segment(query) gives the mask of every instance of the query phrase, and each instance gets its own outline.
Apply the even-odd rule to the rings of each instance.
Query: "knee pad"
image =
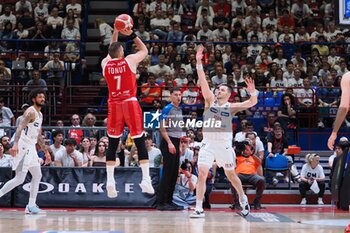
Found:
[[[147,151],[145,143],[144,136],[141,136],[143,137],[133,139],[138,151],[138,154],[139,160],[147,160],[149,159],[148,155],[148,151]]]
[[[115,161],[116,159],[116,154],[117,148],[119,144],[120,138],[113,138],[108,136],[109,140],[109,145],[106,152],[106,161]]]

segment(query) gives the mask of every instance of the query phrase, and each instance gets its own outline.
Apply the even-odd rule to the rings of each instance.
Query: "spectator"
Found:
[[[125,167],[138,167],[139,165],[138,154],[137,147],[133,144],[130,150],[130,151],[129,155],[125,157]]]
[[[78,18],[74,17],[74,13],[72,9],[71,9],[67,11],[67,15],[66,16],[63,20],[63,28],[67,28],[67,24],[69,20],[73,20],[74,24],[74,28],[78,29],[79,31],[80,27],[80,22],[81,24],[80,18]]]
[[[319,35],[318,38],[317,43],[321,43],[320,44],[312,45],[312,49],[317,49],[320,55],[323,56],[328,56],[329,54],[329,49],[327,45],[323,44],[321,44],[327,42],[324,35]]]
[[[156,65],[151,66],[148,68],[148,72],[158,76],[161,73],[165,73],[169,72],[170,73],[172,72],[171,68],[167,65],[165,63],[165,56],[162,54],[158,56],[158,64]]]
[[[15,118],[10,108],[6,107],[5,106],[5,101],[3,97],[0,97],[0,127],[10,127],[15,125]],[[10,129],[0,129],[0,136],[3,136],[5,132],[7,135],[10,131]]]
[[[324,30],[323,24],[320,23],[316,25],[316,31],[313,31],[310,36],[310,41],[312,42],[316,42],[316,41],[320,35],[323,35],[326,39],[326,32]]]
[[[277,31],[275,31],[271,25],[267,25],[266,29],[263,34],[263,38],[262,41],[265,42],[273,42],[277,43],[278,41],[278,35]]]
[[[70,19],[67,22],[67,27],[63,29],[61,34],[61,38],[67,40],[80,40],[80,33],[78,29],[74,27],[74,21]]]
[[[218,28],[213,31],[213,35],[214,41],[219,41],[221,37],[222,39],[223,37],[224,41],[230,41],[230,32],[226,29],[224,27],[224,22],[218,22]]]
[[[38,4],[37,5],[34,10],[34,13],[35,21],[39,21],[43,22],[47,21],[47,20],[49,16],[48,9],[44,2],[44,0],[39,0]]]
[[[19,39],[27,39],[29,35],[29,31],[25,29],[24,28],[22,24],[23,23],[18,22],[20,23],[17,23],[17,29],[14,30],[14,38]]]
[[[10,137],[5,135],[3,135],[2,137],[1,135],[0,141],[2,145],[4,148],[4,153],[6,154],[10,154],[11,145],[10,142]]]
[[[319,161],[320,157],[316,154],[308,154],[304,157],[306,162],[303,166],[301,172],[301,182],[299,185],[299,189],[302,199],[300,204],[302,205],[306,205],[307,203],[306,196],[306,192],[310,189],[314,182],[316,182],[319,188],[318,197],[318,202],[316,202],[320,205],[324,205],[323,201],[323,197],[325,189],[325,175],[322,167],[319,163]]]
[[[143,84],[141,88],[141,98],[140,102],[148,104],[152,104],[152,103],[155,99],[159,99],[161,95],[161,89],[155,81],[156,81],[155,77],[152,73],[148,76],[147,83]]]
[[[67,69],[71,71],[73,71],[76,69],[76,65],[80,58],[80,51],[77,43],[68,43],[66,47],[64,57],[64,61],[68,63],[68,65],[69,65]]]
[[[41,70],[42,71],[48,71],[48,78],[50,82],[50,84],[55,83],[59,83],[60,90],[59,95],[60,96],[62,96],[63,89],[65,85],[65,78],[63,74],[64,68],[64,62],[60,60],[60,54],[56,52],[53,56],[53,60],[47,62]]]
[[[301,89],[295,89],[295,94],[296,96],[300,107],[305,108],[309,108],[314,106],[315,104],[315,99],[316,97],[313,90],[310,87],[310,80],[308,79],[304,79],[303,82],[303,88]]]
[[[147,135],[145,139],[146,147],[148,152],[150,167],[161,167],[162,165],[162,155],[161,151],[157,148],[153,146],[153,140],[151,136],[149,135]]]
[[[347,69],[347,65],[345,60],[343,59],[341,59],[340,62],[340,66],[336,66],[335,68],[337,72],[337,75],[340,76],[344,75],[346,73],[350,71]]]
[[[1,30],[0,37],[0,39],[6,40],[10,40],[14,38],[14,32],[13,30],[10,22],[5,22],[4,28],[5,29]],[[8,48],[10,48],[10,45],[8,45]]]
[[[32,12],[33,11],[31,2],[27,0],[18,0],[20,1],[16,2],[15,7],[15,11],[17,12],[21,12],[26,10],[30,12]]]
[[[309,23],[310,25],[312,19],[311,16],[312,12],[309,7],[305,2],[304,4],[304,0],[297,0],[296,3],[293,4],[291,10],[291,12],[294,18],[296,26],[298,27],[303,26],[309,26]]]
[[[288,26],[291,31],[294,31],[295,23],[294,18],[289,14],[289,10],[287,9],[283,9],[282,14],[278,19],[277,28],[278,26],[278,31],[282,32],[284,27],[287,26]]]
[[[35,26],[35,28],[32,34],[33,34],[32,38],[30,39],[34,39],[43,40],[47,39],[47,36],[45,30],[44,32],[43,24],[41,22],[37,22]],[[35,51],[43,51],[45,47],[45,42],[44,44],[41,40],[40,42],[34,42],[30,44],[32,50],[33,49]]]
[[[180,26],[176,21],[174,24],[173,22],[171,29],[168,34],[167,39],[167,40],[172,41],[180,41],[178,42],[182,41],[182,39],[184,35],[180,28]]]
[[[82,138],[80,147],[79,152],[82,153],[83,159],[82,158],[83,162],[82,167],[87,167],[91,166],[91,161],[93,154],[91,152],[91,143],[89,138],[87,137],[83,137],[85,138]]]
[[[231,5],[232,15],[233,17],[237,15],[239,11],[241,13],[243,14],[241,15],[244,15],[247,7],[247,3],[246,5],[245,0],[231,0]]]
[[[82,137],[83,139],[84,134],[82,129],[70,129],[68,132],[68,138],[72,138],[76,140],[77,144],[80,144],[81,142]],[[71,123],[72,123],[71,127],[76,128],[80,128],[80,116],[77,114],[73,114],[71,117]]]
[[[149,16],[150,9],[150,5],[149,4],[144,1],[146,0],[140,0],[140,2],[136,3],[134,6],[133,10],[133,14],[136,18],[137,17],[141,14],[145,16]]]
[[[151,18],[156,17],[157,13],[158,10],[166,12],[165,11],[167,10],[167,6],[164,2],[163,0],[157,0],[150,3],[150,5],[149,12],[150,10]]]
[[[188,89],[183,92],[182,95],[183,103],[188,105],[195,104],[197,103],[197,99],[199,95],[199,90],[194,86],[196,86],[194,82],[193,81],[189,81],[191,82],[188,82],[187,87]]]
[[[28,32],[32,32],[35,28],[36,23],[40,22],[42,23],[44,23],[40,21],[36,22],[32,16],[31,12],[27,11],[29,10],[24,10],[23,15],[19,18],[18,23],[20,23],[22,24],[24,29],[30,31]]]
[[[24,113],[29,106],[30,108],[30,105],[26,103],[24,103],[21,107],[22,112]],[[18,127],[20,123],[23,118],[23,115],[19,116],[16,120],[15,126]]]
[[[266,30],[268,25],[272,26],[272,30],[276,30],[277,28],[277,20],[275,15],[275,11],[274,9],[270,9],[269,12],[269,16],[267,18],[263,19],[262,24],[263,31],[265,31]]]
[[[107,146],[105,142],[101,141],[99,142],[98,142],[95,149],[94,156],[93,155],[90,162],[92,167],[105,167],[106,165],[106,154]]]
[[[299,87],[303,87],[303,79],[301,77],[302,72],[301,71],[299,68],[295,68],[293,74],[294,74],[292,78],[290,79],[288,79],[288,87],[298,88]],[[294,92],[298,91],[296,90],[298,89],[293,89]]]
[[[199,18],[202,13],[203,10],[206,9],[208,10],[208,15],[213,18],[215,16],[213,8],[211,5],[209,0],[202,0],[201,3],[201,4],[197,10],[197,18]]]
[[[219,22],[223,22],[224,26],[224,28],[230,30],[229,25],[229,19],[225,16],[224,9],[222,8],[220,9],[218,9],[218,10],[215,17],[213,19],[213,24],[214,28],[217,28],[219,26]]]
[[[167,37],[167,33],[168,29],[170,26],[170,22],[168,18],[164,19],[163,15],[164,13],[163,11],[159,9],[160,10],[156,10],[156,14],[155,18],[152,18],[150,24],[152,31],[155,34],[161,39],[166,39]]]
[[[332,46],[331,46],[329,50],[328,62],[331,67],[331,68],[335,68],[336,64],[338,66],[340,62],[340,56],[337,56],[337,52],[336,47]]]
[[[25,87],[23,87],[22,91],[30,91],[36,88],[40,88],[46,91],[48,90],[46,82],[44,79],[41,79],[40,71],[36,70],[32,72],[32,80],[30,80],[27,82]]]
[[[305,42],[309,42],[310,40],[310,36],[308,32],[306,32],[305,27],[306,26],[302,26],[298,28],[298,32],[295,35],[295,42],[299,44],[301,44]]]
[[[67,14],[70,10],[73,10],[74,14],[75,19],[76,18],[80,18],[81,13],[82,9],[82,8],[81,4],[77,3],[77,0],[70,0],[70,4],[67,4],[66,6],[66,10]]]
[[[285,87],[289,86],[288,85],[288,81],[287,79],[283,77],[283,72],[282,68],[278,68],[275,72],[275,74],[272,78],[270,82],[270,87],[274,89],[273,90],[277,92],[279,91],[283,91]]]
[[[213,9],[215,14],[217,14],[222,8],[223,14],[224,17],[229,17],[231,13],[231,5],[225,0],[218,0],[214,5]]]
[[[149,32],[145,30],[145,26],[144,24],[140,24],[138,27],[138,29],[139,30],[135,31],[135,33],[140,39],[144,41],[146,40],[150,40],[150,34]]]
[[[274,124],[275,123],[277,119],[276,115],[274,111],[269,111],[267,115],[267,125],[263,125],[260,130],[259,135],[260,138],[264,145],[268,144],[267,143],[267,138],[269,134],[273,132],[273,128]]]
[[[60,49],[58,43],[56,41],[52,41],[54,42],[51,42],[46,46],[44,50],[44,54],[45,58],[49,60],[53,60],[54,54],[57,53],[59,54],[60,53]]]
[[[4,29],[5,24],[6,22],[10,22],[12,25],[12,30],[15,29],[16,25],[16,16],[12,14],[11,9],[11,7],[9,6],[7,6],[4,8],[3,15],[0,16],[0,29]]]
[[[257,10],[256,9],[252,9],[248,16],[245,19],[246,30],[249,31],[253,28],[253,25],[258,25],[259,29],[261,24],[261,19],[259,15]]]
[[[180,149],[179,147],[180,153],[180,158],[179,163],[181,164],[185,162],[187,160],[191,162],[193,159],[193,151],[189,148],[190,142],[190,138],[186,137],[188,136],[184,136],[180,138]]]
[[[248,48],[248,52],[247,56],[249,57],[253,57],[253,59],[257,59],[256,58],[262,51],[262,46],[258,44],[257,45],[258,40],[258,36],[256,35],[252,35],[251,38],[251,42],[254,44],[249,45]]]
[[[77,150],[75,148],[77,144],[75,140],[76,139],[71,139],[69,138],[65,140],[65,149],[63,150],[59,150],[55,156],[55,161],[54,163],[56,167],[81,167],[82,165],[82,154]]]
[[[300,182],[300,175],[295,165],[294,164],[293,158],[289,155],[287,155],[288,146],[288,142],[287,138],[284,133],[284,131],[280,124],[277,121],[274,125],[273,133],[269,135],[267,141],[267,145],[268,157],[272,157],[276,154],[284,155],[288,160],[288,166],[293,179],[298,182]],[[277,184],[278,180],[274,176],[273,179],[273,184]],[[289,179],[286,173],[284,177],[285,181],[289,182]]]
[[[13,158],[10,154],[4,153],[4,148],[3,144],[0,143],[0,167],[12,167],[13,163]]]
[[[224,74],[224,69],[222,65],[220,64],[219,64],[215,66],[215,74],[211,79],[211,80],[215,86],[225,83],[227,83],[227,76],[228,75]]]
[[[292,128],[294,128],[296,125],[296,111],[294,105],[294,96],[290,94],[286,93],[284,94],[283,94],[281,98],[282,98],[281,104],[278,111],[278,120],[281,124],[283,129]]]
[[[57,153],[61,150],[65,150],[65,147],[61,144],[63,144],[64,134],[62,130],[56,130],[52,132],[52,138],[54,142],[51,146],[50,144],[50,148],[55,158]]]
[[[48,17],[47,22],[48,34],[50,34],[52,38],[58,38],[62,37],[62,39],[64,39],[61,34],[63,27],[63,18],[58,15],[58,7],[57,9],[56,7],[51,10],[51,15]],[[74,26],[74,23],[73,24]]]
[[[184,209],[188,209],[191,205],[195,204],[196,200],[195,191],[198,178],[193,174],[192,173],[192,167],[191,163],[187,160],[181,165],[180,172],[180,176],[176,185],[175,190],[173,196],[173,202],[177,205],[184,208]]]
[[[96,122],[96,116],[95,116],[91,113],[87,113],[89,114],[86,114],[82,122],[82,126],[85,126],[93,128],[95,126]],[[84,136],[90,137],[90,140],[93,145],[91,138],[92,137],[96,137],[98,133],[98,130],[88,129],[90,130],[84,130]]]
[[[263,192],[265,188],[265,180],[263,176],[258,175],[258,170],[261,165],[261,159],[253,154],[254,148],[247,142],[242,142],[235,146],[236,156],[237,154],[236,160],[237,164],[235,170],[243,185],[253,185],[256,190],[256,197],[253,202],[254,209],[259,210],[261,209],[260,201],[262,197]],[[233,194],[235,202],[235,209],[240,207],[238,200],[239,200],[238,195],[236,191],[231,184],[231,190]]]

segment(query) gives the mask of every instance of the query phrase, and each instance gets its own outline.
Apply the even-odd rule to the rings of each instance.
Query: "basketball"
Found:
[[[115,29],[120,30],[118,31],[128,28],[132,28],[134,23],[132,17],[127,14],[122,14],[118,16],[117,16],[115,20],[114,25]]]

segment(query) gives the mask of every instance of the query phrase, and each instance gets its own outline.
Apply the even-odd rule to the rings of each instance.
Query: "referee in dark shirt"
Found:
[[[177,123],[180,121],[183,121],[183,117],[182,110],[179,105],[180,105],[182,94],[180,88],[173,88],[170,92],[171,103],[164,107],[162,111],[160,132],[162,136],[160,147],[163,157],[163,170],[162,179],[160,184],[160,188],[158,196],[158,203],[157,210],[179,210],[184,208],[172,203],[172,198],[178,176],[179,166],[179,152],[180,138],[184,135],[183,130],[179,125],[172,124],[172,122]]]

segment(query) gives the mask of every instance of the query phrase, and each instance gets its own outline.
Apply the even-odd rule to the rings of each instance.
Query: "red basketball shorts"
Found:
[[[108,102],[108,113],[107,128],[107,132],[110,137],[117,138],[121,137],[123,133],[125,124],[127,125],[130,131],[131,137],[136,138],[143,136],[143,123],[142,110],[137,100],[128,100],[130,101],[114,102]]]

